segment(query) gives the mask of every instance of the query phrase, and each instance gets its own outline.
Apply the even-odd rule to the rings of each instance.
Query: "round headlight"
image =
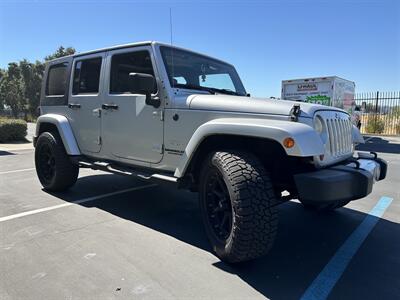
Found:
[[[320,135],[323,132],[324,128],[323,122],[321,118],[322,117],[317,116],[314,121],[314,128]]]

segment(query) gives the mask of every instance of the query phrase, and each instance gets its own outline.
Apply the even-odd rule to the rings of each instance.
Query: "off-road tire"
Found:
[[[346,205],[351,201],[347,200],[340,200],[342,201],[338,201],[326,204],[319,204],[303,203],[302,201],[303,206],[307,209],[312,210],[319,212],[330,212],[342,207]]]
[[[250,153],[238,151],[219,151],[210,154],[203,167],[200,175],[199,192],[199,200],[205,229],[214,251],[221,260],[230,263],[236,263],[251,260],[266,254],[272,246],[276,235],[278,222],[277,208],[273,205],[277,203],[270,178],[264,167],[258,159]],[[218,237],[211,224],[211,214],[208,209],[207,186],[211,186],[210,174],[219,174],[229,193],[228,200],[231,205],[232,215],[232,223],[228,237],[224,239]]]
[[[52,132],[44,132],[39,137],[36,144],[35,153],[35,160],[36,170],[39,180],[46,191],[57,192],[66,190],[75,184],[79,173],[79,166],[71,162],[66,152],[62,141],[58,133]],[[46,157],[48,158],[46,163]],[[50,168],[53,171],[49,171]]]

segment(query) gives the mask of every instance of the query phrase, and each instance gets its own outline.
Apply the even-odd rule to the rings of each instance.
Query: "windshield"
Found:
[[[171,86],[190,89],[195,89],[208,91],[212,93],[222,93],[245,96],[246,92],[240,79],[234,67],[230,65],[214,59],[187,51],[186,51],[164,46],[160,48],[163,59],[168,75]]]

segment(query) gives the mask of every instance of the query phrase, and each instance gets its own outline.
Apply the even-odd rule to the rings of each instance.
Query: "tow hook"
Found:
[[[360,163],[357,159],[353,158],[351,158],[348,160],[350,163],[354,163],[356,167],[356,169],[359,169],[360,167]]]

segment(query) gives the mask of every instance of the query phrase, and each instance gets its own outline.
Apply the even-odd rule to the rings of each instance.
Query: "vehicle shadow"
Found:
[[[14,153],[7,151],[0,150],[0,156],[12,155],[16,155]]]
[[[392,143],[391,141],[384,137],[369,137],[371,138],[366,137],[366,141],[365,144],[360,144],[356,146],[356,150],[363,151],[369,151],[378,152],[389,153],[400,154],[400,144],[398,143]]]
[[[332,213],[322,214],[306,210],[298,202],[289,202],[281,205],[278,235],[274,246],[268,255],[255,261],[234,265],[218,262],[212,266],[236,275],[266,297],[270,299],[298,299],[311,283],[346,239],[365,218],[366,214],[347,208],[342,208]],[[142,225],[207,251],[211,251],[203,226],[198,206],[196,194],[177,190],[167,185],[159,185],[155,187],[79,204],[86,207],[96,207],[119,217]],[[331,299],[352,299],[356,298],[371,299],[394,299],[400,295],[400,231],[399,224],[382,219],[378,223],[367,239],[334,289],[331,295]],[[55,194],[60,198],[70,201],[80,199],[79,190],[113,184],[126,178],[113,175],[95,175],[80,178],[71,193]],[[138,181],[137,185],[144,185]]]

